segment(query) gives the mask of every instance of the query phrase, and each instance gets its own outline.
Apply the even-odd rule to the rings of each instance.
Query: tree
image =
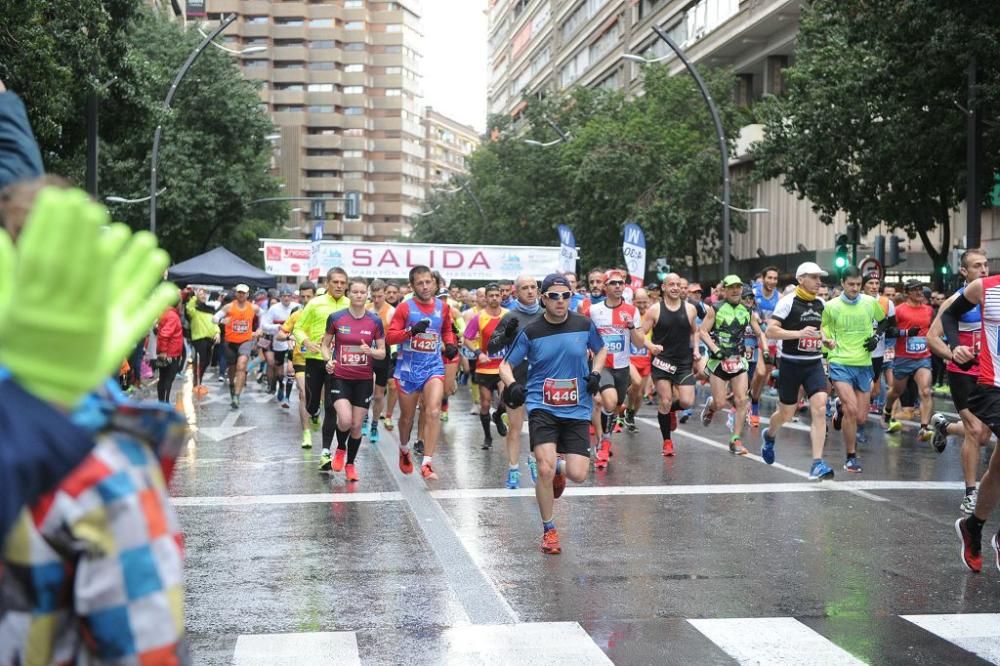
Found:
[[[984,1],[815,0],[804,4],[794,66],[785,71],[789,90],[785,96],[768,98],[758,109],[766,128],[764,140],[753,148],[759,177],[780,177],[787,189],[809,199],[825,224],[841,209],[865,232],[880,224],[905,231],[910,238],[919,237],[940,275],[951,245],[950,213],[966,198],[966,116],[961,111],[967,96],[967,67],[974,57],[981,65],[980,107],[996,107],[1000,51],[1000,18],[993,3]],[[1000,150],[1000,131],[988,126],[983,138],[983,167],[978,177],[983,184],[991,183]],[[929,234],[940,226],[943,243],[936,247]]]
[[[465,191],[433,194],[427,204],[428,215],[416,222],[416,238],[437,242],[481,242],[484,237],[498,243],[552,245],[557,239],[555,228],[561,223],[572,227],[582,248],[582,266],[621,265],[621,233],[625,223],[632,219],[645,229],[649,256],[667,255],[675,265],[689,264],[696,269],[700,259],[717,255],[722,208],[711,196],[721,191],[721,170],[714,125],[693,81],[686,75],[671,77],[663,65],[645,68],[644,96],[628,100],[625,95],[577,87],[564,96],[531,101],[527,109],[527,128],[514,128],[507,117],[491,117],[489,137],[469,160],[470,173]],[[721,70],[704,73],[718,103],[731,141],[742,123],[731,101],[732,74]],[[526,137],[545,142],[559,138],[550,121],[570,136],[570,140],[546,147],[525,144]],[[486,211],[487,223],[480,221],[467,190],[476,194]],[[743,220],[734,215],[734,230],[742,228]]]

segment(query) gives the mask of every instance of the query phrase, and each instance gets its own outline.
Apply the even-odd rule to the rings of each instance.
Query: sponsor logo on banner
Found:
[[[637,224],[630,222],[625,225],[624,231],[623,252],[625,262],[631,278],[630,285],[634,290],[642,286],[646,267],[646,245],[643,231]]]
[[[443,273],[450,279],[494,279],[511,278],[523,273],[540,278],[560,269],[560,247],[440,245],[409,243],[370,243],[324,240],[319,242],[317,251],[312,251],[313,243],[307,240],[263,239],[266,271],[274,275],[301,276],[303,270],[309,270],[313,259],[318,258],[317,271],[321,274],[335,266],[343,267],[349,274],[369,278],[379,277],[405,280],[411,267],[418,265],[426,265]]]
[[[559,225],[558,230],[560,245],[559,271],[564,273],[569,272],[575,272],[577,256],[575,237],[571,229],[566,225]]]
[[[309,251],[309,267],[308,278],[315,283],[318,279],[321,272],[321,255],[320,257],[324,228],[324,221],[317,221],[314,226],[311,239]]]

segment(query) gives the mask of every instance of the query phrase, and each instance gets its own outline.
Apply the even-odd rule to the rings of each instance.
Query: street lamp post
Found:
[[[179,85],[197,58],[217,36],[236,20],[237,16],[234,12],[225,18],[215,30],[209,35],[194,49],[178,72],[170,88],[164,101],[164,111],[169,111],[174,96]],[[158,124],[155,131],[152,149],[149,198],[150,204],[150,233],[156,234],[156,207],[158,172],[157,168],[159,147],[162,131],[162,125]]]
[[[653,31],[666,43],[682,62],[695,81],[710,111],[716,130],[721,157],[723,184],[722,260],[722,271],[724,275],[729,273],[730,267],[730,250],[731,246],[730,231],[730,180],[728,148],[719,113],[708,89],[701,76],[685,55],[682,49],[658,26],[653,26]],[[640,60],[646,63],[657,62],[665,58],[660,58],[653,61],[647,60],[638,56],[625,56],[630,60]]]

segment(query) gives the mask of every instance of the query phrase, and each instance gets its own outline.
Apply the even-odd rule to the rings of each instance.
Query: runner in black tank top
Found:
[[[644,315],[642,329],[643,334],[651,331],[651,338],[647,343],[647,348],[653,356],[651,363],[651,374],[658,397],[658,420],[663,440],[663,456],[674,456],[674,448],[670,433],[676,428],[676,416],[673,412],[691,407],[695,401],[693,365],[698,349],[692,347],[695,331],[695,317],[694,306],[681,299],[680,276],[668,273],[663,282],[664,298],[649,308]]]

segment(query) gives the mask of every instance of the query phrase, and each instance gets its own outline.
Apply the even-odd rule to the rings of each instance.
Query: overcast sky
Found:
[[[476,129],[481,132],[485,129],[487,73],[487,17],[484,11],[486,0],[423,0],[422,26],[424,35],[423,44],[423,104]]]

